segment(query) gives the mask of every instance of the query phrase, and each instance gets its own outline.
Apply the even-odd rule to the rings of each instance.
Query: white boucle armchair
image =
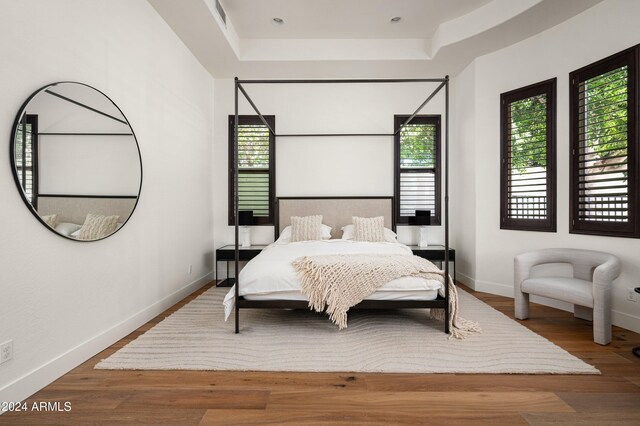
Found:
[[[518,255],[514,258],[515,286],[515,317],[519,319],[527,319],[529,315],[529,294],[560,300],[574,304],[574,317],[593,321],[594,342],[603,345],[609,344],[611,340],[611,302],[612,282],[620,275],[621,265],[619,259],[613,255],[597,251],[576,249],[556,248],[526,252]],[[573,265],[573,278],[563,277],[530,277],[532,266],[551,263],[567,263]]]

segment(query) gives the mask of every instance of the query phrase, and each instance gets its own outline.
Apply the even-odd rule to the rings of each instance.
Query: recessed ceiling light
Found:
[[[276,17],[272,19],[274,23],[279,24],[284,24],[284,19],[277,17]]]
[[[401,19],[401,17],[397,16],[396,17],[392,17],[390,20],[391,23],[396,23],[400,21]]]

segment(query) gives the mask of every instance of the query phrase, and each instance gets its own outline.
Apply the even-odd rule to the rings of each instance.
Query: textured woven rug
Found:
[[[348,328],[341,331],[323,315],[305,310],[241,310],[241,334],[233,334],[233,320],[224,323],[222,301],[228,288],[211,288],[129,344],[96,365],[98,369],[168,370],[227,370],[260,371],[452,373],[581,374],[599,374],[598,370],[460,289],[460,309],[462,317],[479,322],[483,332],[463,340],[449,339],[443,332],[443,322],[431,320],[425,310],[356,311],[349,313]]]

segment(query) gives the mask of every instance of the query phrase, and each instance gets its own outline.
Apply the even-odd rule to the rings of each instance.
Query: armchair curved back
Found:
[[[612,254],[591,250],[567,248],[551,248],[549,249],[541,249],[527,252],[517,255],[514,260],[518,274],[517,279],[523,280],[529,277],[531,268],[537,265],[553,263],[570,263],[573,267],[573,274],[574,278],[601,283],[611,282],[619,276],[621,268],[620,260]]]

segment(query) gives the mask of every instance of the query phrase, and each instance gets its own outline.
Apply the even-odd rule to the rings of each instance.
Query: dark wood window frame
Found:
[[[553,78],[504,93],[500,95],[501,115],[500,121],[501,131],[501,165],[500,194],[501,198],[500,205],[500,229],[546,232],[556,232],[557,228],[556,208],[557,200],[556,167],[556,96],[557,79]],[[539,95],[547,95],[546,108],[546,219],[533,219],[513,218],[509,216],[509,204],[510,200],[509,193],[510,186],[509,182],[510,170],[509,153],[510,141],[510,127],[508,119],[509,108],[511,103]]]
[[[276,200],[275,195],[275,167],[276,163],[275,152],[275,138],[274,134],[270,133],[269,138],[269,216],[254,216],[254,225],[259,226],[271,226],[275,224],[275,204]],[[231,226],[235,224],[234,209],[234,176],[235,164],[233,156],[234,152],[234,128],[235,115],[230,115],[228,120],[229,126],[228,134],[229,138],[228,162],[229,166],[228,183],[228,224]],[[264,124],[257,115],[238,115],[240,124],[253,125],[262,125]],[[265,115],[263,116],[275,133],[275,116],[271,115]]]
[[[570,91],[569,97],[570,107],[570,154],[571,158],[570,169],[570,233],[620,237],[640,238],[640,145],[638,132],[640,116],[640,101],[639,97],[640,73],[640,44],[622,51],[569,73]],[[579,215],[580,151],[581,145],[579,129],[580,109],[579,92],[581,83],[625,65],[628,67],[627,96],[627,126],[628,218],[628,222],[602,221],[592,221],[580,220]]]
[[[394,212],[396,223],[398,225],[409,225],[409,217],[401,216],[400,179],[401,172],[409,172],[407,173],[430,171],[434,172],[435,206],[435,212],[431,212],[431,225],[437,226],[441,225],[441,200],[442,196],[441,189],[441,115],[417,115],[409,124],[431,124],[435,125],[435,150],[436,156],[435,167],[432,169],[400,169],[400,142],[401,134],[399,131],[394,138],[394,197],[395,201]],[[394,132],[411,116],[408,115],[394,115]]]

